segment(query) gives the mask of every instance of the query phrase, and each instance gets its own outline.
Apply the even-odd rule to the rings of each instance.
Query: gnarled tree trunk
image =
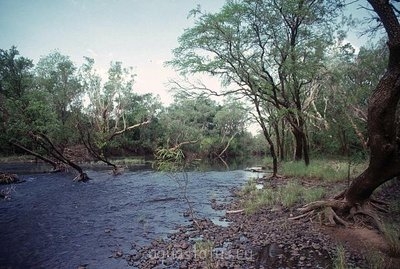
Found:
[[[388,35],[389,59],[387,70],[369,99],[368,112],[368,122],[367,120],[370,155],[370,161],[367,169],[353,181],[345,195],[346,200],[352,205],[363,204],[371,195],[375,189],[385,182],[392,179],[400,174],[399,138],[396,132],[398,126],[396,126],[396,110],[398,106],[400,97],[400,25],[395,13],[394,9],[389,0],[368,0],[377,14]]]

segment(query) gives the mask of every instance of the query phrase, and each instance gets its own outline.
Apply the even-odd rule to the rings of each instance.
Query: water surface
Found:
[[[111,257],[117,251],[129,251],[132,243],[139,245],[149,244],[153,239],[164,238],[180,225],[189,224],[188,219],[182,216],[188,207],[176,180],[161,173],[149,170],[127,171],[122,175],[115,177],[104,171],[86,170],[91,179],[88,183],[72,182],[74,175],[67,173],[41,173],[38,167],[33,174],[25,170],[20,177],[26,182],[12,185],[1,185],[0,189],[12,188],[10,200],[0,200],[0,268],[76,268],[80,265],[87,265],[87,268],[130,268],[125,260]],[[210,200],[215,199],[220,202],[227,202],[231,199],[229,190],[242,184],[253,174],[242,170],[226,171],[189,172],[188,195],[193,203],[198,216],[217,220],[224,213],[211,209]],[[0,170],[5,172],[4,164]]]

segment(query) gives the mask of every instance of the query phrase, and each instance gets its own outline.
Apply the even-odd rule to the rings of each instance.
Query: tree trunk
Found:
[[[305,164],[307,167],[310,163],[309,149],[308,140],[307,134],[304,131],[303,133],[303,138],[302,136],[303,142],[302,141],[303,145],[303,155]]]
[[[368,122],[367,120],[370,155],[370,161],[367,169],[353,181],[346,193],[346,199],[352,204],[362,204],[369,198],[375,189],[385,182],[392,179],[400,174],[400,164],[398,138],[396,132],[396,111],[400,97],[400,24],[389,1],[385,0],[368,0],[379,17],[388,35],[389,59],[387,70],[370,97],[368,107]]]
[[[303,157],[303,141],[301,133],[295,128],[293,128],[292,133],[293,131],[294,141],[294,154],[293,154],[295,162],[296,161],[301,161]]]
[[[275,134],[277,148],[276,146],[276,153],[282,161],[283,152],[281,146],[281,139],[279,127],[279,122],[274,122],[273,125],[274,130]]]
[[[304,130],[304,127],[302,123],[301,125],[295,126],[292,128],[292,132],[295,140],[294,155],[294,157],[295,161],[299,161],[304,160],[305,164],[308,166],[310,161],[309,157],[308,142],[307,136]]]
[[[262,126],[264,136],[269,144],[270,148],[271,158],[272,156],[273,162],[273,172],[272,177],[276,177],[277,176],[278,166],[277,157],[274,144],[267,129],[265,125]]]
[[[258,122],[262,128],[263,134],[267,141],[270,147],[270,153],[273,160],[273,167],[272,176],[274,179],[277,175],[278,169],[278,164],[276,152],[274,144],[271,138],[271,136],[267,128],[263,118],[262,115],[259,104],[259,100],[255,97],[254,102],[256,109],[258,118]]]
[[[286,154],[285,140],[286,140],[285,123],[284,119],[281,119],[281,144],[279,145],[281,154],[280,159],[282,161],[284,161],[285,160],[287,155]]]
[[[309,155],[308,140],[306,132],[306,129],[305,122],[303,118],[300,114],[301,114],[300,106],[299,105],[298,110],[299,111],[297,114],[293,113],[289,113],[286,118],[290,124],[292,128],[291,129],[294,139],[294,157],[295,161],[299,161],[304,160],[305,164],[308,166],[310,162]]]

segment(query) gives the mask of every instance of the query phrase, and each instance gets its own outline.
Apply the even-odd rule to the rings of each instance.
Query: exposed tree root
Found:
[[[377,213],[376,206],[373,202],[369,202],[362,206],[358,206],[351,208],[350,213],[350,217],[354,219],[357,215],[366,216],[374,222],[377,228],[381,231],[382,231],[383,226],[382,222],[378,216]],[[386,208],[383,210],[387,212]],[[377,210],[380,211],[382,210]]]
[[[389,211],[382,206],[386,203],[372,199],[361,206],[359,205],[351,206],[349,202],[343,198],[341,199],[332,199],[312,202],[297,209],[301,214],[297,216],[291,217],[288,219],[293,220],[305,219],[312,221],[316,219],[322,224],[331,226],[340,225],[347,227],[354,223],[357,217],[363,216],[367,218],[361,221],[363,223],[368,220],[372,220],[378,229],[382,231],[382,223],[376,212],[382,212],[386,213]]]
[[[325,211],[326,216],[329,221],[329,224],[332,225],[336,225],[338,223],[346,227],[349,226],[349,223],[344,220],[336,214],[336,212],[331,208],[333,207],[327,207]]]
[[[313,215],[315,211],[316,210],[312,210],[308,212],[294,217],[288,218],[291,220],[296,220],[304,218],[306,218]]]
[[[266,179],[270,180],[274,180],[286,178],[284,176],[276,174],[274,176],[272,173],[272,175],[266,178]]]
[[[378,211],[386,213],[389,213],[389,211],[385,208],[384,207],[379,205],[376,203],[371,201],[370,205]],[[388,204],[385,205],[388,206]]]
[[[226,214],[233,214],[240,213],[244,212],[244,209],[241,209],[237,210],[232,210],[226,211]]]
[[[370,201],[375,204],[379,204],[387,206],[390,204],[386,202],[375,198],[370,198]]]

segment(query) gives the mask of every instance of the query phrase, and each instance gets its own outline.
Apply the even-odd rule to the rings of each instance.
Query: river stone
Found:
[[[312,246],[315,250],[319,250],[320,248],[320,246],[318,244],[314,243],[312,243]]]

